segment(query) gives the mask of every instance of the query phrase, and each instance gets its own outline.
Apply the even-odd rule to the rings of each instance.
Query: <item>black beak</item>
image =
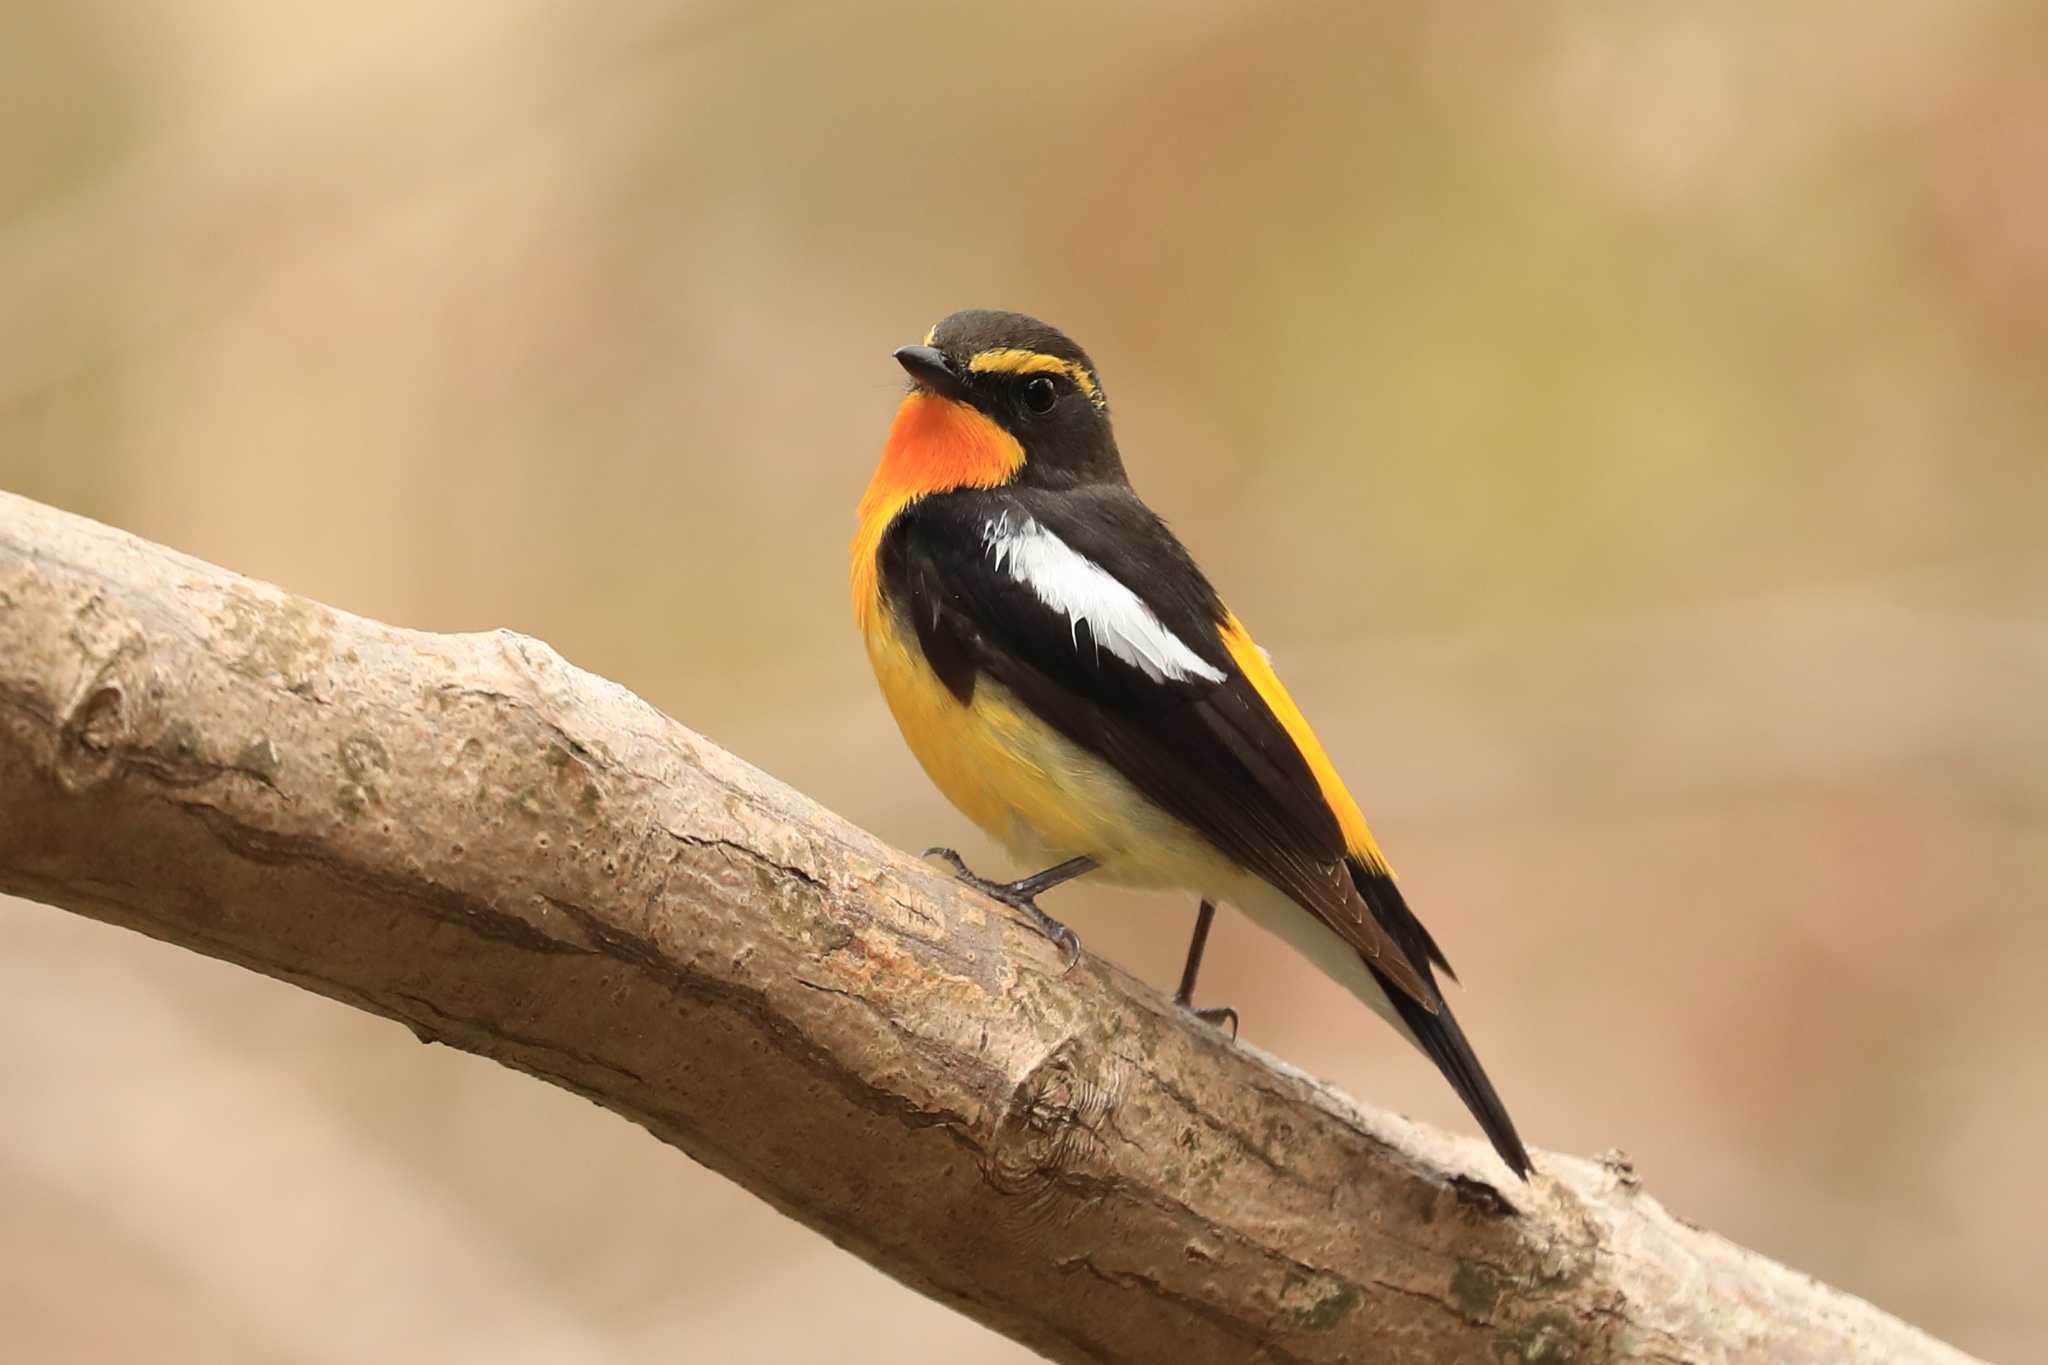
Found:
[[[962,394],[961,376],[951,360],[943,351],[931,346],[918,345],[901,347],[894,352],[894,356],[918,387],[945,397],[956,398]]]

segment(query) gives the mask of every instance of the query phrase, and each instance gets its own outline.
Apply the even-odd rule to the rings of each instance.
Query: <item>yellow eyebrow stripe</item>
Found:
[[[967,369],[976,373],[1006,373],[1019,374],[1054,373],[1066,376],[1099,408],[1104,401],[1093,376],[1083,365],[1057,356],[1016,348],[981,351],[970,359]]]

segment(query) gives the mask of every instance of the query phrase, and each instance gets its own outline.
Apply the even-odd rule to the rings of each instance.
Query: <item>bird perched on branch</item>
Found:
[[[1443,953],[1406,903],[1357,805],[1267,658],[1173,534],[1129,486],[1094,363],[1060,331],[1021,314],[969,309],[894,354],[911,379],[860,507],[851,565],[853,606],[879,683],[910,749],[952,803],[1017,856],[1050,862],[1044,871],[1007,884],[975,876],[951,850],[938,849],[964,881],[1024,913],[1071,954],[1079,940],[1036,904],[1040,892],[1090,872],[1126,885],[1192,890],[1201,901],[1177,1002],[1188,1009],[1215,905],[1227,901],[1282,938],[1401,1031],[1437,1064],[1511,1169],[1526,1178],[1530,1158],[1436,983],[1435,968],[1451,974]],[[1193,1011],[1235,1030],[1232,1010]]]

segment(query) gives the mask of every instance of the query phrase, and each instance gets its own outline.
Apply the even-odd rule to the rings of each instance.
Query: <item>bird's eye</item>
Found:
[[[1058,389],[1053,379],[1043,374],[1030,379],[1023,388],[1023,399],[1026,406],[1032,413],[1042,415],[1051,411],[1058,399]]]

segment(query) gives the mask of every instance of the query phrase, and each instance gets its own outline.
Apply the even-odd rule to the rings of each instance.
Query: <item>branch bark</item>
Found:
[[[431,635],[365,621],[69,515],[0,493],[0,887],[274,975],[555,1083],[613,1109],[913,1287],[1062,1362],[1414,1361],[1961,1362],[1968,1358],[1870,1306],[1671,1217],[1621,1164],[1543,1154],[1533,1186],[1512,1183],[1485,1148],[1365,1108],[1179,1014],[1154,990],[1092,957],[1063,975],[1060,951],[993,904],[877,841],[538,642],[513,634]]]

